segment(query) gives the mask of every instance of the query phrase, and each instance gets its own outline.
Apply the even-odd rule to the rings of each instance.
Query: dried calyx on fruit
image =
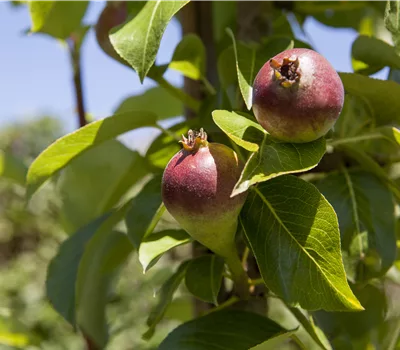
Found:
[[[294,83],[299,81],[301,74],[298,69],[299,65],[299,60],[297,56],[291,56],[290,58],[286,57],[284,58],[282,63],[279,63],[276,59],[271,59],[270,64],[274,71],[275,78],[279,81],[281,86],[286,87],[291,87]]]
[[[237,291],[243,296],[248,295],[247,279],[238,256],[235,243],[235,235],[238,223],[238,217],[247,195],[246,193],[231,197],[232,191],[240,176],[243,166],[234,151],[225,145],[207,141],[207,135],[202,128],[199,132],[190,130],[187,137],[182,137],[183,148],[170,160],[164,172],[162,182],[162,195],[163,201],[168,211],[187,232],[195,239],[214,252],[224,257],[231,270],[237,285]]]
[[[260,125],[274,137],[287,142],[300,143],[313,141],[323,136],[332,128],[340,114],[344,101],[344,89],[340,77],[326,59],[315,51],[307,49],[291,49],[278,54],[267,62],[258,73],[253,84],[253,111]]]
[[[206,146],[208,145],[207,136],[206,132],[201,127],[200,131],[196,131],[190,130],[188,131],[188,135],[187,139],[183,134],[182,136],[182,140],[180,141],[182,144],[184,149],[188,151],[193,151],[197,150],[200,146]]]

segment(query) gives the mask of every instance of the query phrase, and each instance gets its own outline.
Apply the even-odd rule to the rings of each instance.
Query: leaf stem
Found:
[[[370,134],[363,135],[357,136],[344,138],[327,142],[328,146],[334,147],[339,145],[348,143],[352,143],[369,140],[382,138],[384,137],[382,134],[378,133],[372,133]]]
[[[164,77],[160,76],[157,76],[153,78],[160,86],[167,90],[170,94],[174,96],[184,103],[184,104],[195,112],[198,112],[200,108],[200,102],[180,89],[174,86],[167,81]]]
[[[86,117],[82,84],[81,66],[80,51],[79,45],[76,41],[71,39],[68,43],[69,52],[73,71],[73,79],[75,92],[76,106],[77,111],[78,115],[78,122],[79,127],[83,127],[87,124]]]
[[[216,91],[212,84],[210,83],[206,77],[202,77],[201,80],[203,83],[207,91],[212,95],[216,95]]]
[[[246,269],[247,260],[249,255],[250,251],[248,247],[249,246],[246,246],[243,253],[242,260],[242,264],[245,269]]]
[[[235,249],[233,253],[225,257],[226,264],[227,264],[232,274],[232,278],[237,292],[240,297],[245,300],[248,300],[250,296],[248,278],[247,274],[244,269],[241,261]]]
[[[203,314],[204,315],[206,315],[225,308],[234,304],[240,300],[238,297],[234,296],[233,296],[227,300],[216,307],[211,309]]]
[[[249,284],[253,286],[260,285],[264,284],[264,282],[263,278],[257,278],[259,279],[254,279],[250,280],[252,279],[249,280]]]
[[[181,138],[176,134],[168,129],[165,128],[158,124],[157,125],[157,126],[161,131],[175,140],[179,142],[180,140],[181,142]]]
[[[298,335],[292,334],[291,337],[294,342],[299,346],[301,350],[307,350],[307,349],[300,339],[296,336]]]

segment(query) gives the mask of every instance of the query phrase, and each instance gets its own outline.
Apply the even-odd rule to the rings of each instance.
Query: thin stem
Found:
[[[181,138],[176,134],[168,129],[166,129],[160,125],[158,123],[157,126],[161,131],[175,140],[179,142],[180,140],[181,142]]]
[[[246,160],[241,151],[241,150],[235,142],[230,139],[229,139],[232,146],[232,147],[238,156],[239,159],[244,163],[246,163]]]
[[[68,44],[72,68],[73,68],[73,79],[75,92],[76,106],[77,111],[78,115],[78,123],[79,127],[83,127],[87,124],[86,117],[82,84],[81,66],[80,53],[80,49],[75,41],[70,40]]]
[[[232,274],[232,278],[234,282],[234,285],[238,294],[241,298],[245,300],[249,299],[250,295],[249,290],[248,276],[243,268],[242,263],[237,254],[236,249],[232,254],[226,257],[226,262]]]
[[[204,85],[208,92],[212,95],[216,95],[216,91],[214,87],[212,85],[208,80],[206,77],[202,77],[202,79],[201,79]]]
[[[352,143],[369,140],[383,138],[383,135],[379,133],[372,133],[370,134],[357,136],[353,137],[343,138],[341,139],[328,142],[328,145],[332,147],[333,147],[337,146],[341,144]]]
[[[364,255],[363,250],[363,243],[361,234],[361,230],[359,221],[358,210],[358,204],[356,198],[352,181],[348,172],[345,166],[342,163],[341,167],[341,171],[343,172],[349,192],[353,211],[353,217],[356,229],[356,234],[358,235],[358,239],[360,247],[360,259],[363,259]]]
[[[200,102],[180,89],[174,86],[168,82],[165,78],[157,76],[158,77],[154,77],[154,79],[158,84],[169,92],[174,96],[184,103],[184,104],[195,112],[198,112],[200,108]]]
[[[264,284],[264,282],[263,278],[257,278],[259,279],[255,279],[249,280],[249,284],[253,286],[260,285]]]
[[[299,338],[294,334],[292,334],[291,337],[294,342],[299,346],[301,350],[307,350],[305,346]]]
[[[246,269],[247,261],[250,251],[248,247],[246,246],[243,253],[242,260],[242,264],[244,268],[245,269]]]
[[[204,313],[204,315],[209,314],[213,312],[218,311],[234,304],[240,300],[238,297],[234,296],[233,296],[227,300],[216,307]]]

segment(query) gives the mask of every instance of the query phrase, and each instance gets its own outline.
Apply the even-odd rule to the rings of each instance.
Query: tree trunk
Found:
[[[182,34],[185,35],[191,33],[197,34],[202,40],[206,49],[206,78],[214,86],[218,86],[217,58],[216,51],[217,51],[213,28],[213,3],[209,1],[193,1],[183,8],[180,19],[182,26]],[[244,41],[258,41],[263,36],[267,36],[270,31],[270,22],[267,17],[265,8],[272,5],[261,2],[247,2],[237,2],[237,29],[236,37]],[[258,286],[251,291],[254,297],[251,301],[238,303],[237,307],[251,310],[262,314],[266,314],[267,306],[266,300],[264,297],[266,289],[264,286]],[[185,78],[184,85],[185,92],[197,99],[201,101],[205,97],[203,88],[201,82]],[[260,274],[256,263],[254,257],[250,256],[247,265],[250,278],[258,278]],[[212,305],[195,300],[195,312],[197,316],[212,308]],[[207,253],[207,249],[195,242],[193,243],[192,254],[194,258]],[[220,295],[221,301],[229,297],[223,285]],[[187,108],[186,113],[187,120],[195,117],[195,114]]]

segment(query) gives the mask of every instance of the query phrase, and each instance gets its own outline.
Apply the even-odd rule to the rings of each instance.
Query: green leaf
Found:
[[[312,317],[309,318],[303,314],[303,312],[296,308],[289,308],[289,309],[295,317],[297,320],[316,343],[321,349],[327,350],[331,350],[332,348],[329,343],[329,342],[323,332],[315,326],[314,322]]]
[[[386,171],[371,157],[364,151],[358,147],[354,145],[346,144],[348,145],[343,145],[337,148],[343,151],[348,155],[358,162],[363,169],[373,174],[385,184],[392,192],[396,197],[399,202],[400,200],[400,189],[398,185],[394,181],[390,179]]]
[[[354,287],[354,292],[365,307],[365,310],[357,313],[346,313],[338,312],[328,313],[322,310],[314,313],[314,316],[317,322],[330,339],[334,349],[343,349],[340,345],[335,346],[336,338],[341,337],[347,338],[353,344],[362,339],[363,336],[371,337],[373,331],[384,321],[386,314],[386,300],[384,292],[381,288],[370,285]],[[351,346],[351,349],[365,349],[369,347],[363,347]]]
[[[213,119],[219,128],[237,144],[247,150],[255,153],[259,148],[259,144],[261,144],[266,133],[264,129],[257,123],[234,112],[230,112],[225,110],[216,110],[212,112]]]
[[[384,22],[387,29],[391,32],[393,41],[398,51],[400,51],[400,1],[387,1],[386,6],[384,18]]]
[[[364,63],[368,67],[372,67],[374,72],[379,70],[386,66],[397,69],[400,69],[400,56],[398,56],[394,47],[379,39],[362,35],[361,34],[354,42],[352,46],[352,54],[353,58]],[[363,68],[363,70],[367,68]]]
[[[231,59],[235,54],[234,47],[230,46],[221,52],[218,58],[217,64],[218,70],[219,78],[221,85],[225,90],[228,86],[237,82],[237,74],[235,61]]]
[[[39,32],[47,34],[59,39],[67,39],[72,33],[80,28],[81,21],[86,12],[89,2],[87,1],[72,1],[68,2],[60,1],[30,1],[28,4],[32,22],[31,33]]]
[[[171,61],[168,67],[180,72],[186,77],[190,78],[194,80],[199,80],[205,76],[206,52],[204,45],[201,39],[197,35],[193,34],[186,34],[176,48]]]
[[[115,114],[124,113],[137,110],[141,111],[145,110],[155,114],[160,119],[164,119],[183,115],[183,103],[173,96],[164,89],[160,87],[155,87],[145,91],[143,94],[129,97],[124,100],[115,111]]]
[[[73,160],[63,171],[57,181],[57,187],[62,201],[61,208],[61,213],[65,223],[68,232],[73,232],[89,222],[112,208],[133,185],[147,174],[147,165],[143,157],[138,153],[132,151],[116,140],[109,140],[102,144],[89,150],[81,156]]]
[[[26,175],[28,169],[26,165],[22,161],[11,154],[7,152],[0,150],[0,177],[3,177],[13,181],[23,186],[25,185],[25,181]]]
[[[296,3],[296,10],[301,13],[307,14],[314,15],[321,13],[325,13],[329,10],[334,11],[339,13],[342,12],[350,11],[355,9],[359,9],[364,7],[366,3],[365,1],[353,2],[348,2],[326,1],[322,2],[318,1],[312,1],[308,2],[307,1],[301,2]],[[326,16],[329,17],[329,12]]]
[[[70,323],[74,326],[76,321],[75,316],[75,306],[76,302],[75,287],[80,262],[85,249],[86,245],[93,236],[110,216],[112,214],[108,213],[93,221],[79,230],[77,232],[62,243],[57,254],[52,260],[49,266],[46,283],[47,296],[55,309]]]
[[[166,230],[160,232],[154,233],[147,236],[141,243],[138,252],[140,262],[143,268],[144,273],[148,271],[159,260],[162,255],[173,248],[190,242],[191,240],[190,236],[186,232],[182,230]]]
[[[156,1],[148,1],[138,15],[110,35],[110,40],[117,53],[131,65],[137,72],[142,83],[148,73],[155,60],[157,54],[161,39],[166,28],[172,17],[185,5],[190,1],[164,1],[158,0]]]
[[[396,257],[396,244],[394,206],[392,195],[388,189],[373,175],[363,172],[345,172],[329,175],[316,185],[333,206],[338,216],[342,241],[342,249],[345,253],[348,278],[354,281],[363,281],[370,278],[383,275],[391,266],[394,262]]]
[[[105,214],[94,220],[80,229],[73,235],[64,241],[59,248],[57,255],[51,261],[48,268],[46,283],[46,293],[49,300],[58,313],[59,313],[71,324],[75,326],[76,322],[75,312],[76,300],[76,286],[79,266],[88,243],[95,234],[105,231],[110,232],[116,224],[122,220],[128,206],[124,205],[119,208]]]
[[[232,30],[227,29],[227,33],[232,39],[235,56],[238,81],[240,90],[247,108],[249,110],[251,109],[252,105],[253,82],[257,74],[263,65],[272,57],[282,51],[293,48],[293,41],[289,39],[281,37],[277,37],[269,38],[262,46],[248,45],[236,41]]]
[[[252,106],[252,93],[253,89],[252,87],[254,79],[258,71],[256,68],[256,47],[251,47],[241,43],[236,43],[236,41],[233,32],[229,29],[227,29],[227,34],[231,37],[233,44],[235,56],[237,73],[239,86],[242,95],[247,108],[250,110]]]
[[[151,311],[149,316],[147,320],[147,325],[149,328],[143,336],[146,339],[150,339],[154,333],[155,329],[157,325],[163,318],[165,313],[173,298],[174,293],[178,288],[182,281],[185,275],[189,261],[186,261],[181,264],[177,270],[162,286],[158,294],[158,302]]]
[[[341,11],[338,8],[334,11],[329,10],[317,11],[314,15],[314,12],[312,15],[316,20],[328,26],[331,26],[335,28],[352,28],[356,30],[360,29],[360,24],[364,18],[366,13],[369,9],[365,6],[363,1],[357,2],[359,4],[363,7]],[[342,2],[339,6],[344,4]],[[344,9],[347,7],[341,7]],[[304,15],[307,13],[301,13]]]
[[[241,176],[234,189],[231,195],[236,195],[246,191],[252,185],[269,180],[275,177],[287,174],[303,172],[311,169],[318,165],[319,162],[325,153],[326,147],[324,137],[312,142],[299,144],[293,143],[283,143],[274,139],[266,134],[259,150],[251,155],[246,164],[242,172]]]
[[[137,196],[132,199],[129,209],[125,218],[125,222],[128,230],[128,236],[135,248],[139,249],[143,239],[153,232],[154,228],[165,210],[163,203],[162,205],[161,190],[161,176],[156,176],[146,184]]]
[[[218,256],[209,254],[202,256],[191,261],[186,272],[185,281],[186,286],[190,293],[201,300],[218,305],[218,301],[217,300],[222,281],[222,276],[224,268],[224,260]]]
[[[387,126],[389,127],[383,127],[378,129],[379,132],[388,140],[398,145],[400,145],[400,131],[398,128]]]
[[[220,53],[221,48],[225,48],[225,44],[224,39],[228,39],[226,36],[226,28],[232,28],[232,32],[236,32],[237,21],[238,15],[238,6],[237,2],[231,1],[223,2],[212,2],[212,32],[214,40],[217,45],[217,50],[218,48]]]
[[[367,102],[378,125],[388,124],[393,122],[400,121],[400,99],[397,97],[400,96],[400,85],[392,81],[385,81],[371,78],[358,74],[344,73],[340,73],[340,76],[344,85],[345,90],[348,94],[362,98]]]
[[[57,173],[71,162],[75,158],[91,148],[128,131],[145,126],[156,126],[157,115],[147,112],[134,111],[120,114],[93,122],[59,139],[52,144],[39,155],[30,166],[27,176],[27,193],[28,197],[32,196],[35,191],[48,179]]]
[[[289,332],[273,321],[265,317],[258,314],[239,310],[224,310],[222,311],[212,312],[207,315],[185,323],[173,330],[159,346],[159,350],[169,350],[173,349],[192,350],[215,350],[219,349],[240,350],[247,350],[261,343],[285,333]]]
[[[114,231],[103,230],[98,232],[88,243],[86,247],[80,263],[76,285],[76,296],[77,322],[81,330],[102,349],[107,344],[108,336],[106,317],[105,311],[108,300],[109,292],[111,284],[118,270],[125,261],[133,248],[125,234]]]
[[[346,95],[344,105],[341,113],[333,129],[335,140],[332,142],[341,142],[340,140],[345,138],[367,133],[374,127],[374,116],[367,102],[363,98],[350,95]]]
[[[188,130],[188,126],[187,122],[183,122],[173,126],[168,130],[172,133],[170,134],[163,133],[155,139],[149,148],[146,153],[146,158],[149,163],[156,168],[164,170],[166,166],[172,157],[183,148],[173,135],[177,135],[186,134]]]
[[[347,284],[340,248],[340,234],[336,215],[332,207],[312,184],[293,176],[281,176],[260,185],[251,192],[242,211],[241,221],[243,229],[256,259],[262,276],[268,288],[283,299],[287,303],[293,306],[299,305],[303,308],[309,310],[322,309],[329,311],[339,311],[362,310],[362,307]]]

